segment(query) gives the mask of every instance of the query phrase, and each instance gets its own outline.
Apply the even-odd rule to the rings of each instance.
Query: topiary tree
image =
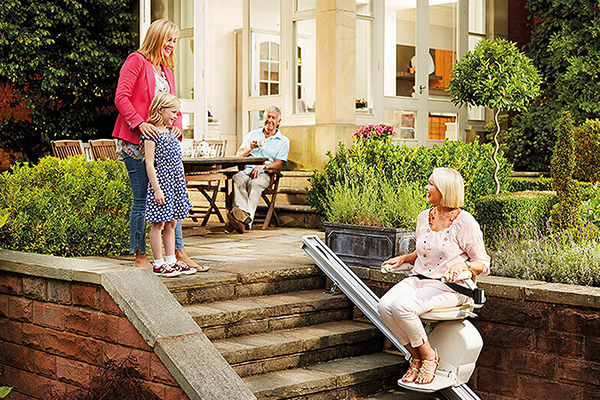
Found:
[[[455,105],[462,106],[482,106],[495,110],[494,118],[497,130],[494,135],[495,149],[493,157],[496,166],[494,174],[494,179],[496,186],[496,194],[500,193],[500,182],[497,175],[500,165],[497,159],[497,155],[499,148],[498,135],[500,128],[498,118],[499,112],[516,111],[522,111],[526,110],[528,103],[539,95],[539,89],[540,77],[531,60],[519,50],[514,43],[503,39],[480,41],[473,51],[467,52],[462,59],[455,64],[451,74],[451,79],[448,90]]]
[[[575,233],[583,224],[580,211],[581,205],[581,196],[577,181],[572,178],[575,165],[575,145],[573,133],[574,127],[572,118],[569,112],[562,112],[556,126],[556,134],[557,140],[554,149],[551,161],[551,171],[554,185],[559,201],[552,210],[551,217],[554,226],[560,229],[564,229]]]
[[[25,151],[30,158],[34,159],[46,149],[49,140],[56,138],[84,138],[110,136],[116,117],[116,110],[112,104],[120,66],[135,46],[131,24],[134,19],[132,12],[133,0],[79,0],[74,2],[58,0],[12,0],[4,2],[0,8],[0,87],[8,87],[10,95],[7,103],[10,108],[25,107],[29,112],[28,119],[16,119],[12,117],[0,120],[0,143],[2,147]]]
[[[600,180],[600,120],[589,120],[574,129],[575,153],[575,164],[574,175],[575,179],[591,182],[595,187]]]

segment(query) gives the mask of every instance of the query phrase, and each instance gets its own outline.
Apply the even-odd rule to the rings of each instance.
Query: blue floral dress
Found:
[[[145,220],[153,222],[161,222],[184,219],[188,217],[188,213],[192,205],[186,194],[187,192],[184,172],[181,160],[182,156],[180,144],[169,128],[167,131],[159,132],[159,138],[155,139],[143,137],[144,140],[153,140],[156,144],[154,162],[156,172],[159,185],[164,194],[166,204],[162,205],[156,203],[154,190],[150,182],[148,182],[146,205]]]

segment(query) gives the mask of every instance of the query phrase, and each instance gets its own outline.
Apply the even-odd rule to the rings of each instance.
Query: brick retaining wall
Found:
[[[484,288],[488,299],[484,307],[477,311],[478,318],[470,319],[483,336],[484,344],[475,372],[468,384],[483,400],[585,400],[600,399],[600,288],[596,288],[494,277],[481,277],[478,285]],[[401,274],[382,274],[378,271],[364,268],[352,268],[380,297],[402,278]]]
[[[163,400],[188,399],[169,371],[107,292],[99,285],[57,280],[0,271],[0,383],[14,387],[11,399],[38,399],[42,394],[41,386],[50,384],[62,392],[87,386],[96,374],[98,366],[109,359],[122,360],[131,355],[137,360],[143,383]]]

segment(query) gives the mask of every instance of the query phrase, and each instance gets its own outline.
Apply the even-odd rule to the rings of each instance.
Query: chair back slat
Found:
[[[226,154],[226,150],[227,140],[203,140],[217,150],[216,151],[215,157],[224,157]],[[193,146],[197,146],[203,141],[193,141]]]
[[[99,139],[95,140],[90,140],[89,143],[92,153],[94,160],[104,160],[108,159],[113,160],[117,160],[116,147],[116,143],[114,139]]]
[[[81,140],[56,140],[51,142],[51,146],[54,156],[63,159],[65,159],[71,156],[80,155],[84,155],[83,144]]]

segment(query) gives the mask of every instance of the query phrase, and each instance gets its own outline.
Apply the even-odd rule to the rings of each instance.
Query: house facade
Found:
[[[154,19],[168,18],[181,28],[177,52],[176,80],[184,117],[184,136],[186,140],[227,139],[229,155],[235,152],[246,132],[262,125],[262,111],[272,103],[282,110],[281,131],[291,139],[290,164],[293,169],[310,170],[323,167],[327,161],[326,150],[336,150],[338,142],[351,143],[352,134],[359,125],[385,123],[395,126],[398,135],[397,139],[410,145],[433,145],[447,139],[472,140],[476,132],[485,126],[486,110],[482,108],[460,109],[453,105],[446,91],[453,62],[483,38],[505,37],[523,44],[529,38],[523,0],[170,0],[139,0],[139,31],[142,36]]]

